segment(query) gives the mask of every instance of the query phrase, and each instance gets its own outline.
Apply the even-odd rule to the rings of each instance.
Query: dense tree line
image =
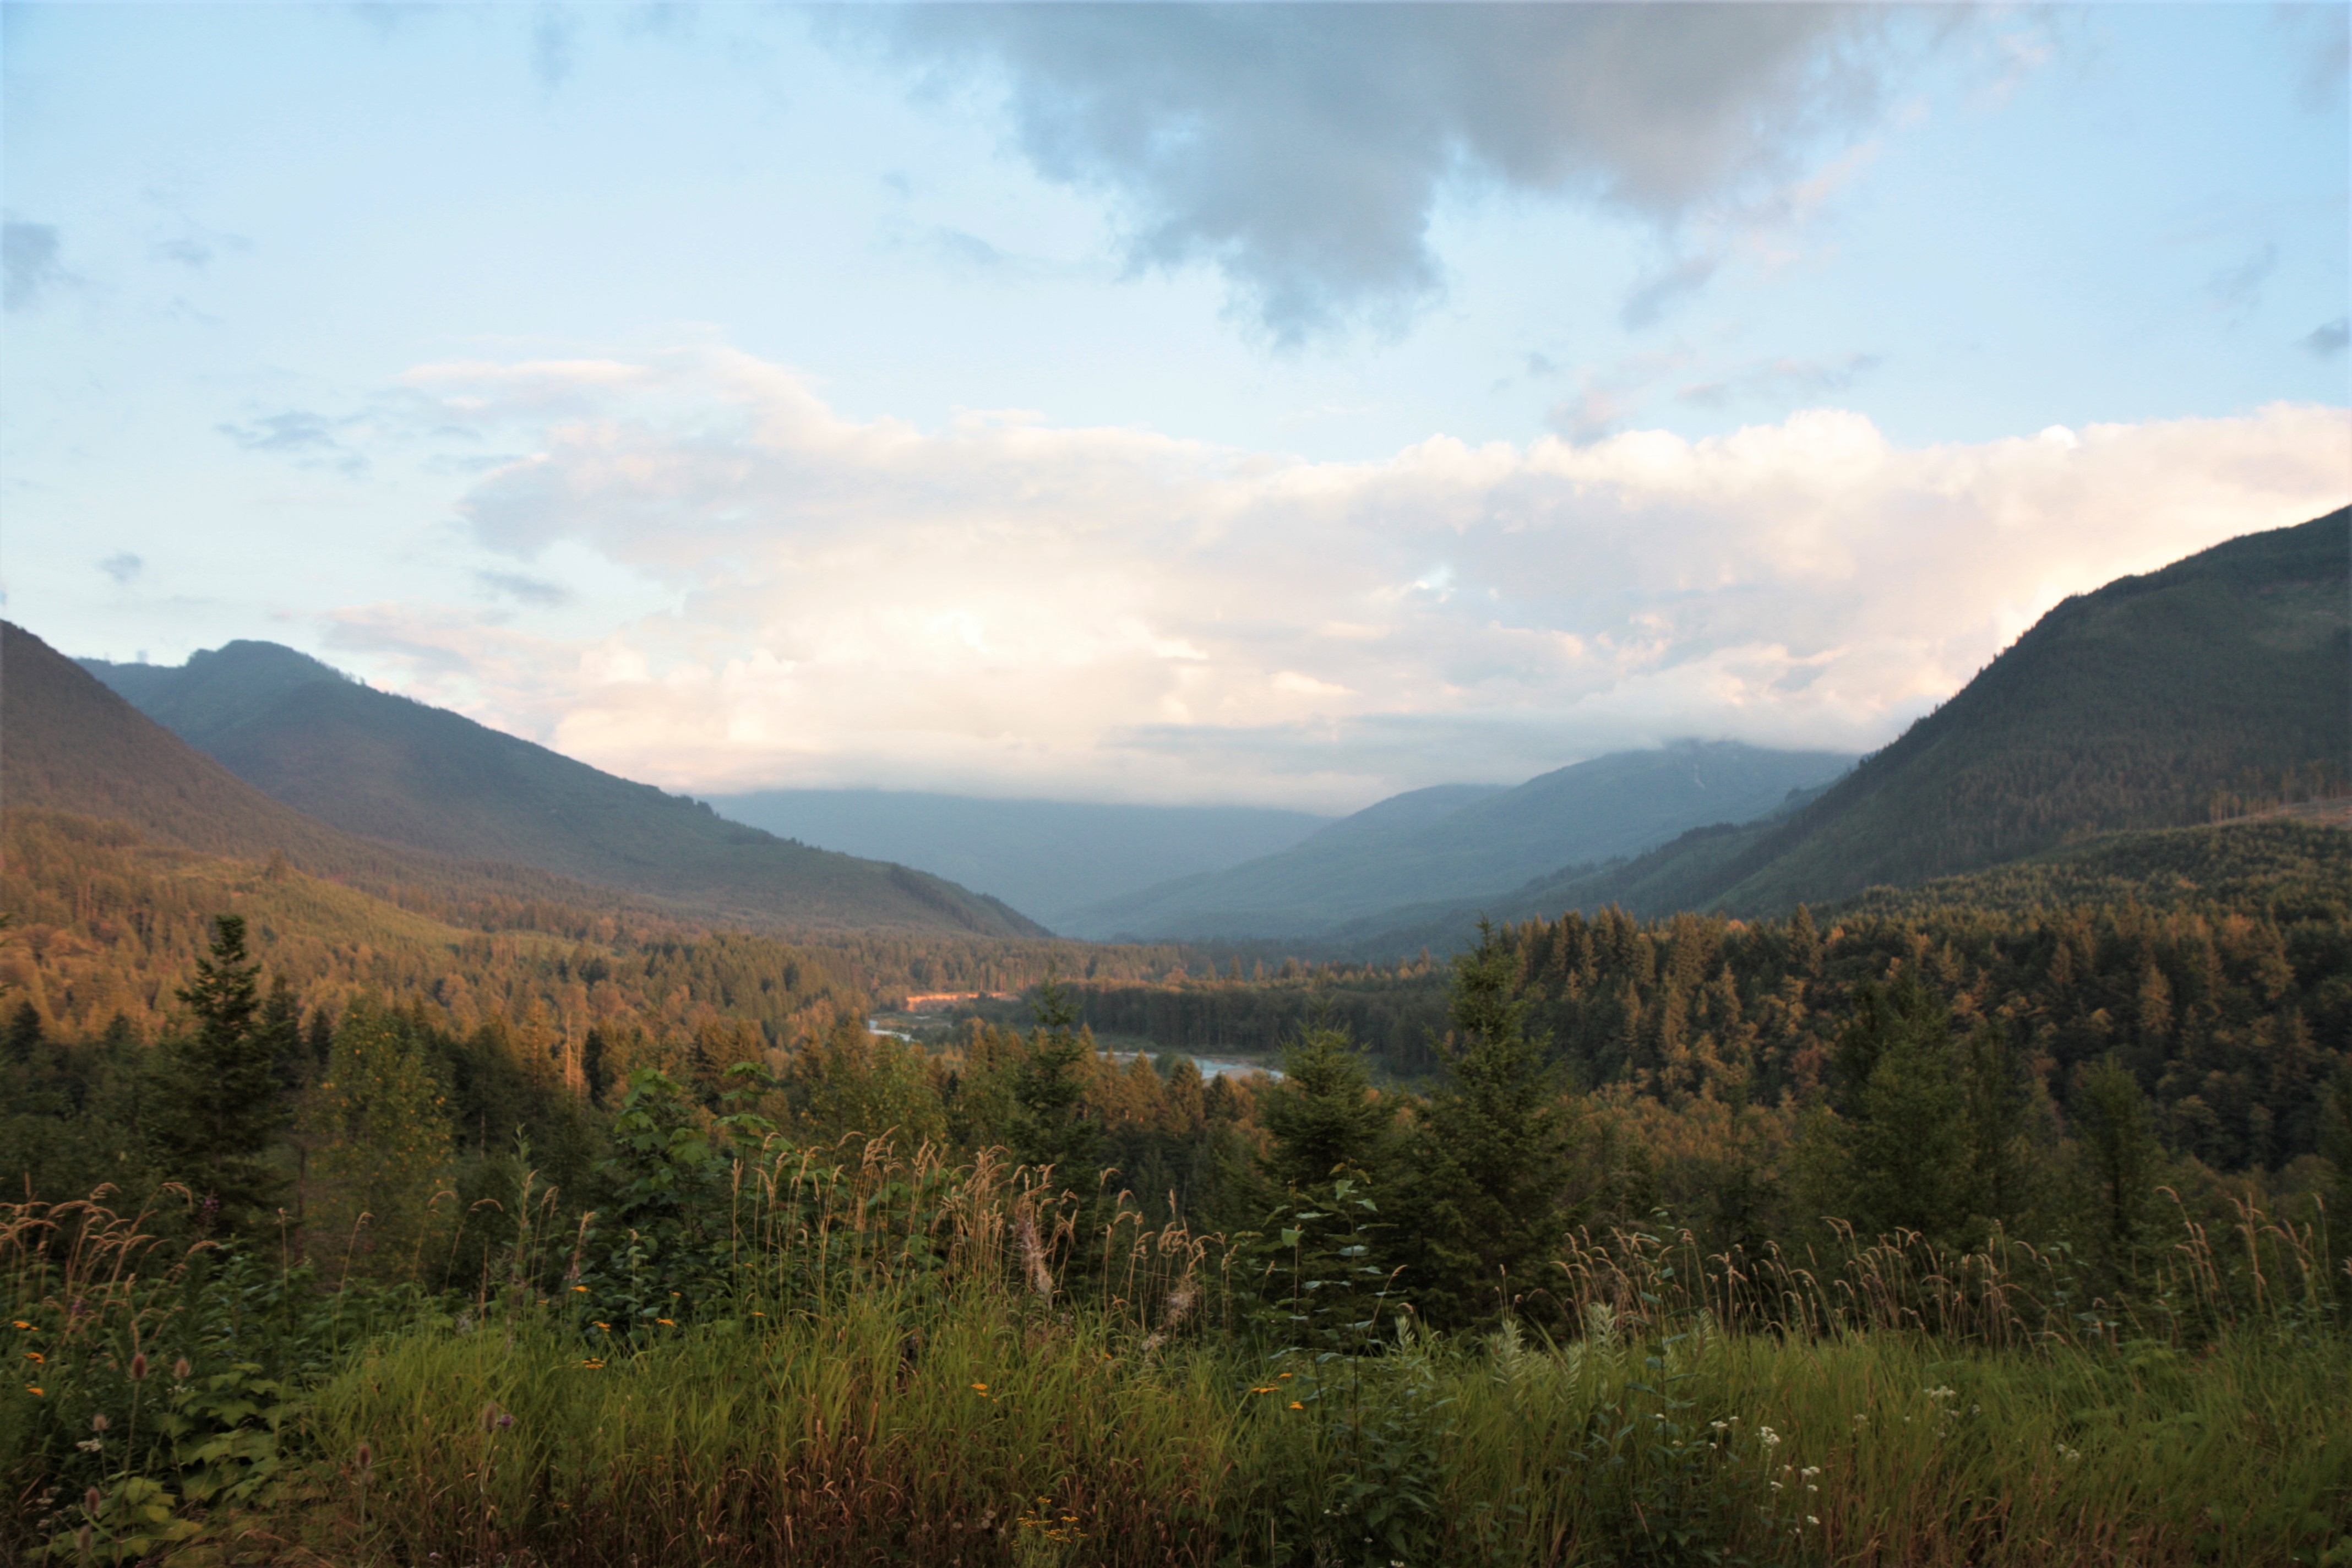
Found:
[[[2352,1201],[2352,1070],[2280,1021],[2309,1003],[2324,1027],[2341,1027],[2346,953],[2246,915],[2219,921],[2127,909],[2069,913],[2035,931],[1988,917],[1978,929],[1818,931],[1807,916],[1764,927],[1689,919],[1647,926],[1616,916],[1495,930],[1439,975],[1361,976],[1370,995],[1412,982],[1433,994],[1443,1026],[1424,1043],[1435,1066],[1411,1087],[1375,1084],[1372,1059],[1325,1005],[1285,1041],[1283,1079],[1204,1079],[1188,1057],[1115,1060],[1095,1048],[1076,986],[1042,986],[1027,1030],[971,1019],[942,1051],[869,1033],[853,1017],[783,1050],[751,1018],[715,1016],[688,1037],[600,1026],[573,1046],[542,1018],[494,1016],[461,1033],[426,999],[362,995],[338,1015],[303,1009],[248,952],[246,921],[224,915],[185,986],[177,1026],[150,1047],[118,1023],[90,1037],[58,1037],[20,1001],[1,1040],[16,1111],[0,1123],[0,1170],[11,1189],[58,1197],[108,1184],[127,1194],[184,1191],[188,1226],[223,1241],[266,1235],[344,1269],[464,1289],[551,1225],[578,1232],[572,1265],[688,1300],[724,1247],[732,1162],[779,1139],[819,1160],[852,1161],[872,1138],[967,1161],[996,1155],[1059,1194],[1061,1268],[1087,1274],[1082,1241],[1121,1214],[1256,1240],[1272,1320],[1309,1340],[1344,1335],[1373,1291],[1448,1325],[1554,1310],[1557,1261],[1576,1235],[1613,1226],[1685,1226],[1709,1247],[1801,1247],[1843,1225],[1968,1246],[2002,1233],[2067,1243],[2108,1292],[2129,1293],[2163,1242],[2166,1200],[2218,1225],[2231,1198]],[[2251,1075],[2233,1135],[2309,1147],[2283,1171],[2229,1175],[2209,1122],[2232,1071]]]

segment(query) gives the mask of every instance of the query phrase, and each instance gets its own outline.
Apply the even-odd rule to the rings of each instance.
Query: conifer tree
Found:
[[[1955,1070],[1948,1006],[1911,973],[1886,986],[1864,984],[1855,990],[1850,1019],[1840,1036],[1834,1059],[1839,1142],[1844,1158],[1844,1199],[1838,1211],[1867,1237],[1906,1228],[1945,1240],[1957,1239],[1967,1217],[1969,1151],[1963,1088]]]
[[[2137,1276],[2140,1256],[2147,1244],[2160,1155],[2147,1100],[2128,1068],[2112,1053],[2079,1069],[2071,1108],[2089,1186],[2087,1214],[2094,1251],[2117,1283],[2128,1283]]]
[[[1563,1203],[1570,1167],[1570,1132],[1543,1037],[1526,1028],[1530,1002],[1520,991],[1516,944],[1482,921],[1478,948],[1454,958],[1451,1016],[1454,1027],[1440,1048],[1448,1079],[1428,1103],[1415,1142],[1416,1184],[1410,1199],[1416,1266],[1407,1286],[1431,1314],[1447,1322],[1476,1321],[1507,1312],[1547,1282],[1546,1269],[1570,1221]]]
[[[1027,1053],[1013,1074],[1013,1095],[1017,1109],[1013,1146],[1020,1162],[1034,1168],[1051,1165],[1063,1187],[1091,1194],[1102,1152],[1100,1131],[1087,1115],[1084,1104],[1087,1058],[1092,1054],[1091,1039],[1077,1030],[1078,1015],[1066,989],[1049,973],[1040,985],[1033,1008],[1039,1026],[1029,1040]]]
[[[284,1120],[271,1053],[256,1031],[258,966],[248,961],[244,918],[226,913],[217,917],[209,956],[197,960],[195,977],[175,994],[194,1016],[194,1031],[170,1043],[165,1055],[167,1088],[155,1119],[165,1171],[188,1184],[216,1226],[236,1230],[257,1225],[277,1199],[283,1180],[265,1157]]]
[[[1267,1163],[1270,1175],[1282,1185],[1304,1188],[1325,1183],[1347,1169],[1368,1173],[1380,1163],[1381,1131],[1392,1113],[1372,1096],[1365,1066],[1346,1029],[1318,1026],[1306,1031],[1283,1057],[1283,1079],[1267,1092],[1261,1116],[1275,1143]]]

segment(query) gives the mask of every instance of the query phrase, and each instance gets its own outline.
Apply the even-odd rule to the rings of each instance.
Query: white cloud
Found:
[[[1475,447],[1437,437],[1373,463],[1313,463],[1120,428],[1058,429],[1025,415],[971,414],[938,430],[842,418],[786,369],[734,353],[698,349],[614,365],[445,366],[407,378],[458,420],[531,453],[483,477],[464,497],[463,518],[482,543],[518,558],[583,547],[667,587],[677,607],[569,643],[481,625],[464,607],[349,611],[340,639],[409,664],[413,689],[631,776],[698,789],[854,782],[1158,800],[1248,799],[1343,806],[1446,778],[1517,779],[1601,750],[1690,734],[1865,749],[1953,689],[2056,599],[2246,531],[2296,521],[2342,503],[2352,486],[2352,432],[2343,410],[2278,405],[2242,417],[2102,426],[1967,446],[1896,447],[1861,416],[1823,408],[1699,442],[1660,432]]]

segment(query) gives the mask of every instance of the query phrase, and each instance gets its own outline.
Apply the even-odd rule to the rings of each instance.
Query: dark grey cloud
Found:
[[[0,305],[10,312],[30,310],[52,289],[70,285],[77,280],[64,267],[60,258],[61,241],[58,226],[11,218],[0,220]]]
[[[140,576],[143,570],[144,561],[137,554],[125,552],[120,552],[99,563],[99,569],[119,587],[127,587]]]
[[[475,574],[478,584],[488,593],[511,598],[520,603],[537,607],[561,607],[572,602],[574,596],[570,590],[556,583],[515,573],[478,571]]]
[[[1596,201],[1671,229],[1695,209],[1784,174],[1816,136],[1853,124],[1874,105],[1886,51],[1885,14],[1874,6],[1742,5],[957,5],[845,9],[823,23],[836,39],[876,39],[929,89],[946,91],[988,66],[1000,72],[1017,148],[1049,180],[1111,193],[1120,206],[1128,263],[1138,269],[1209,262],[1225,273],[1238,310],[1286,344],[1361,318],[1409,310],[1442,291],[1444,269],[1427,235],[1435,203],[1449,186],[1495,187]]]
[[[2344,353],[2352,338],[2352,317],[2340,317],[2331,321],[2324,322],[2299,341],[2307,351],[2323,359],[2332,358]]]

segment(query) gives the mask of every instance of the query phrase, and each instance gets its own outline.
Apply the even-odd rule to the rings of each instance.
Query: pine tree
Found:
[[[1100,1131],[1085,1113],[1086,1065],[1092,1053],[1091,1038],[1077,1031],[1078,1015],[1066,990],[1051,973],[1041,983],[1033,1008],[1039,1026],[1030,1038],[1026,1054],[1013,1074],[1013,1095],[1017,1108],[1012,1145],[1020,1162],[1033,1168],[1054,1167],[1056,1181],[1068,1189],[1092,1193],[1102,1152]]]
[[[258,966],[248,962],[243,917],[219,915],[209,956],[197,960],[194,980],[175,994],[193,1014],[195,1031],[171,1042],[163,1055],[167,1089],[155,1118],[163,1168],[194,1191],[212,1225],[234,1230],[253,1227],[272,1207],[284,1181],[265,1157],[284,1120],[271,1051],[255,1030]]]
[[[2079,1070],[2072,1107],[2089,1189],[2088,1214],[2094,1251],[2116,1284],[2128,1284],[2137,1277],[2140,1257],[2147,1243],[2160,1155],[2147,1100],[2133,1076],[2113,1052]]]
[[[1969,1147],[1965,1122],[1966,1097],[1953,1060],[1948,1007],[1914,975],[1906,974],[1890,985],[1860,984],[1835,1053],[1839,1142],[1843,1152],[1846,1192],[1840,1212],[1868,1237],[1906,1228],[1944,1240],[1958,1240],[1968,1214]]]
[[[1326,1183],[1346,1171],[1368,1173],[1380,1162],[1381,1132],[1392,1113],[1372,1096],[1365,1066],[1346,1029],[1320,1026],[1308,1029],[1283,1057],[1283,1079],[1267,1092],[1261,1116],[1275,1143],[1267,1165],[1272,1178],[1285,1186],[1304,1188]]]
[[[1518,986],[1517,951],[1507,936],[1481,921],[1479,947],[1454,959],[1451,1015],[1454,1029],[1439,1048],[1448,1078],[1428,1104],[1415,1141],[1416,1187],[1408,1199],[1417,1264],[1406,1283],[1416,1300],[1439,1321],[1462,1324],[1508,1312],[1546,1282],[1545,1270],[1570,1223],[1564,1202],[1570,1161],[1570,1133],[1543,1038],[1525,1026],[1531,1003]]]

